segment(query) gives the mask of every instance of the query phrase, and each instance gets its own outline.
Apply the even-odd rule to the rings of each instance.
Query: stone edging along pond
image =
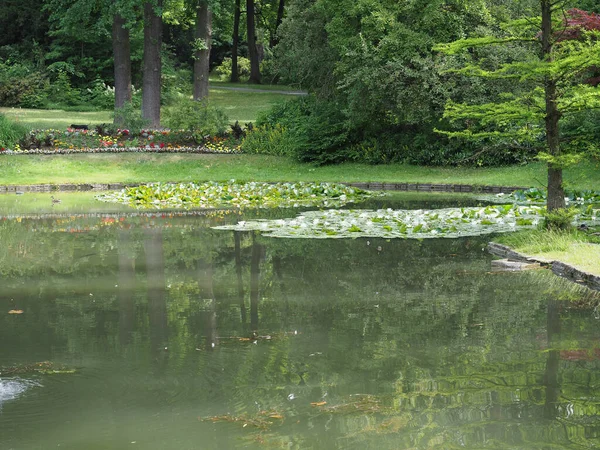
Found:
[[[341,184],[368,190],[376,190],[424,192],[467,193],[472,193],[495,194],[501,193],[508,194],[516,190],[523,190],[530,189],[526,187],[491,186],[456,184],[407,183],[356,182]],[[139,183],[97,183],[65,184],[42,184],[20,185],[0,185],[0,193],[46,192],[67,191],[95,191],[118,190],[129,187],[147,184],[141,182]]]
[[[600,277],[580,270],[575,267],[559,261],[551,261],[540,258],[536,258],[516,252],[509,247],[498,243],[490,242],[487,248],[490,253],[496,256],[510,260],[526,263],[536,263],[543,267],[549,268],[554,274],[567,279],[570,281],[583,285],[591,289],[600,291]]]

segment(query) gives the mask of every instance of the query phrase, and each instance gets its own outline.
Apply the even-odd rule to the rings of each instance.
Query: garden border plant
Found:
[[[204,136],[200,139],[191,132],[184,130],[174,130],[164,129],[160,130],[142,129],[135,135],[128,129],[115,128],[109,125],[101,124],[94,130],[90,130],[69,128],[65,131],[51,129],[43,130],[32,130],[16,142],[15,135],[12,140],[13,148],[0,146],[0,154],[10,155],[15,154],[45,154],[104,153],[141,152],[166,153],[241,153],[239,141],[235,134],[237,130],[232,126],[232,132]]]

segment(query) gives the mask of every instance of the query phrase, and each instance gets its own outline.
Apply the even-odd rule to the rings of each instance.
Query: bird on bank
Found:
[[[51,196],[52,205],[53,204],[57,204],[61,203],[61,200],[59,199],[55,199],[54,196]]]

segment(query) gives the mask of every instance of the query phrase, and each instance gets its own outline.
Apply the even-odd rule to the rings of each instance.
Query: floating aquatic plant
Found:
[[[546,189],[532,188],[527,190],[517,190],[508,195],[500,194],[497,196],[523,203],[546,203],[547,193]],[[589,190],[565,190],[565,199],[567,203],[580,204],[600,203],[600,192]]]
[[[545,208],[538,206],[510,205],[458,208],[449,208],[434,210],[339,210],[311,211],[305,212],[294,218],[273,220],[251,220],[232,225],[213,227],[220,230],[259,231],[269,237],[322,239],[331,238],[377,237],[386,238],[452,238],[513,231],[518,229],[533,228],[543,219],[542,213]],[[596,221],[596,216],[592,214],[585,217]]]
[[[227,207],[251,208],[260,207],[287,207],[314,206],[337,207],[352,202],[360,201],[376,195],[375,193],[340,184],[299,182],[295,183],[272,183],[258,182],[240,183],[232,180],[224,183],[211,182],[197,183],[153,183],[134,187],[130,187],[117,192],[101,194],[95,198],[102,201],[127,204],[139,208],[204,208]]]
[[[76,369],[57,364],[47,361],[28,364],[23,364],[16,366],[0,367],[0,376],[9,376],[29,374],[33,374],[35,373],[47,375],[60,374],[71,374],[76,373]]]

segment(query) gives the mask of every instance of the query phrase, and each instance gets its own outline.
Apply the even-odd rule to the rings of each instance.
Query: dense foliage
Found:
[[[375,163],[394,161],[428,164],[504,164],[527,161],[535,154],[531,149],[514,142],[457,143],[435,134],[432,129],[450,127],[442,118],[443,106],[450,99],[484,102],[494,97],[499,91],[523,89],[508,81],[499,81],[494,86],[464,77],[450,77],[445,71],[467,60],[481,60],[494,67],[506,59],[525,60],[531,56],[532,49],[516,45],[509,49],[481,51],[462,57],[446,57],[431,51],[435,44],[465,37],[498,33],[501,22],[523,14],[532,15],[528,10],[531,2],[524,1],[503,3],[482,1],[472,2],[451,1],[417,2],[336,2],[328,0],[298,0],[291,3],[287,18],[282,24],[280,45],[274,49],[282,80],[289,83],[299,83],[314,91],[318,98],[311,106],[289,107],[310,130],[302,130],[300,140],[312,133],[330,142],[323,151],[319,144],[303,152],[301,143],[295,150],[301,160],[329,163],[350,159]],[[323,126],[328,132],[319,131],[319,126],[333,117],[336,123]],[[327,133],[334,133],[337,139],[332,139]]]
[[[26,129],[22,126],[11,121],[7,119],[4,115],[0,114],[0,150],[4,150],[6,148],[12,148],[22,137],[26,133]]]
[[[351,160],[370,163],[405,162],[432,165],[502,165],[528,162],[538,154],[543,133],[528,139],[512,136],[488,136],[477,141],[451,139],[434,131],[454,132],[461,124],[453,123],[444,112],[445,105],[463,104],[486,105],[508,95],[520,98],[534,88],[533,80],[503,77],[490,80],[475,77],[460,68],[477,66],[490,73],[510,64],[526,64],[539,56],[535,45],[504,25],[518,20],[538,24],[539,2],[535,0],[502,1],[482,0],[444,0],[403,2],[332,0],[255,0],[256,42],[263,81],[280,82],[310,90],[312,96],[280,106],[264,117],[243,145],[246,152],[285,155],[316,164],[333,164]],[[19,6],[11,2],[4,8],[0,26],[15,33],[7,33],[0,39],[0,106],[107,109],[115,102],[111,26],[114,13],[123,15],[131,42],[132,85],[141,88],[143,29],[140,1],[122,0],[114,2],[79,0],[28,0]],[[196,3],[191,1],[168,1],[162,9],[163,32],[161,104],[174,107],[192,93],[194,54],[207,45],[194,35]],[[245,20],[240,20],[235,1],[211,0],[212,24],[210,66],[220,79],[252,77]],[[575,113],[563,119],[563,132],[573,147],[598,152],[588,144],[598,139],[599,119],[596,114]],[[582,30],[598,29],[598,6],[591,0],[573,0],[564,6],[578,12],[563,17],[570,31],[561,38],[571,46]],[[439,43],[472,39],[502,40],[509,33],[516,37],[505,45],[477,46],[460,54],[447,55],[434,50]],[[594,90],[600,73],[595,68],[583,74]],[[140,107],[140,92],[133,89],[133,106]],[[15,23],[30,23],[32,27],[13,31]],[[190,108],[179,106],[180,112]]]

